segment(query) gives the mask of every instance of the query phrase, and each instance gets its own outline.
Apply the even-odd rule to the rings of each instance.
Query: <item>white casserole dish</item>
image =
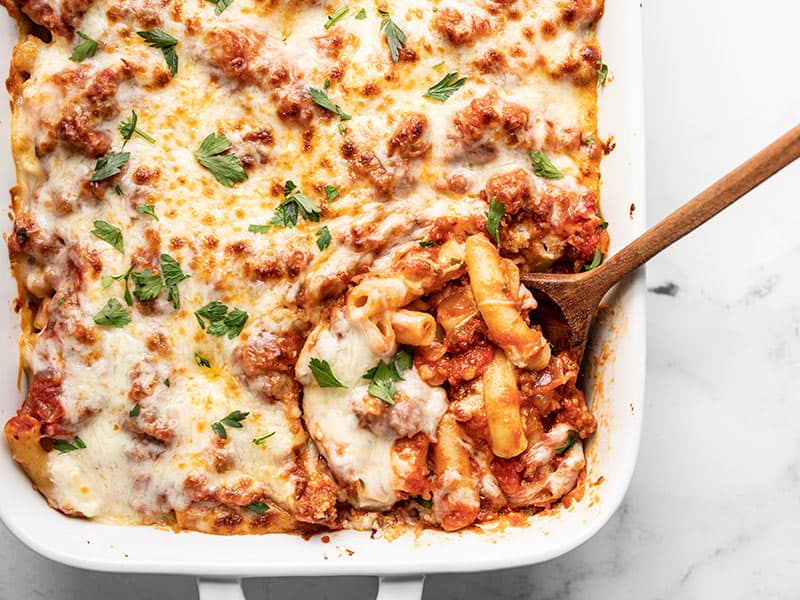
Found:
[[[609,309],[600,320],[593,348],[594,356],[607,355],[601,363],[590,356],[586,392],[600,427],[587,446],[587,488],[583,500],[564,508],[531,517],[529,526],[495,531],[448,533],[428,530],[421,535],[408,534],[390,542],[371,538],[369,533],[349,531],[334,533],[326,545],[318,536],[308,541],[287,535],[220,537],[193,532],[175,533],[150,527],[116,527],[70,518],[50,509],[12,459],[6,443],[0,444],[0,477],[6,489],[0,497],[0,519],[26,545],[50,559],[80,568],[109,571],[185,574],[217,578],[221,581],[201,580],[201,600],[243,597],[229,578],[259,576],[318,575],[385,575],[379,598],[421,597],[423,573],[486,570],[538,563],[562,555],[593,536],[617,509],[630,483],[638,449],[643,406],[645,363],[645,277],[642,271],[607,297]],[[600,96],[600,134],[613,136],[617,147],[603,162],[602,208],[612,237],[612,252],[634,238],[644,229],[644,145],[642,125],[641,12],[639,0],[606,0],[606,13],[597,33],[612,75]],[[17,316],[12,309],[17,287],[9,274],[6,250],[0,251],[0,346],[7,358],[0,366],[0,421],[4,422],[14,414],[21,402],[22,392],[18,389]],[[0,188],[7,189],[14,185],[14,172],[9,146],[9,102],[0,102]],[[16,33],[13,22],[4,15],[0,19],[0,65],[6,70]]]

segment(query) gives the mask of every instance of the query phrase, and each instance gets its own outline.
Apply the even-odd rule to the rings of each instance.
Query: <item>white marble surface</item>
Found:
[[[649,293],[647,410],[638,468],[624,505],[597,536],[570,554],[539,566],[482,574],[428,577],[425,599],[494,598],[551,600],[613,598],[800,598],[800,392],[800,234],[800,162],[782,172],[710,224],[652,262],[647,275],[651,289],[674,284],[675,296]],[[800,119],[800,79],[798,75],[800,4],[795,0],[644,0],[649,216],[651,224]],[[0,600],[196,599],[196,591],[191,578],[96,574],[60,566],[35,555],[0,528]],[[254,580],[246,583],[248,599],[375,598],[376,582],[371,578]]]

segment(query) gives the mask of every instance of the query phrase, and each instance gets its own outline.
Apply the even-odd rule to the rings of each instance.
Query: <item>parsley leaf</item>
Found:
[[[181,282],[191,277],[192,275],[184,274],[180,265],[173,257],[167,254],[161,254],[161,268],[165,286],[169,289],[168,300],[173,303],[174,309],[179,309],[181,305],[180,294],[177,286]]]
[[[608,66],[604,63],[599,60],[596,64],[598,65],[597,78],[597,88],[604,86],[606,84],[608,76]]]
[[[319,106],[339,116],[341,121],[351,120],[352,116],[344,112],[338,104],[334,104],[323,90],[311,87],[309,87],[309,93],[313,101]]]
[[[122,122],[119,128],[121,135],[125,141],[123,147],[131,140],[134,134],[138,135],[151,144],[153,144],[157,141],[152,137],[141,130],[137,128],[138,120],[138,115],[133,110],[130,118]]]
[[[355,19],[360,20],[364,20],[367,18],[367,14],[365,8],[361,8],[355,16]]]
[[[339,190],[334,186],[329,184],[324,186],[324,191],[328,200],[331,201],[335,200],[340,194]]]
[[[197,311],[195,311],[195,315],[202,330],[206,331],[206,322],[202,319],[207,319],[210,323],[222,321],[227,313],[228,309],[226,305],[219,301],[215,300],[207,304]]]
[[[136,403],[133,408],[129,411],[129,417],[134,418],[139,416],[141,411],[141,408],[139,404],[140,403]]]
[[[412,368],[413,356],[408,350],[400,350],[392,359],[388,364],[380,359],[378,365],[367,371],[362,378],[371,380],[368,390],[369,394],[389,404],[394,404],[394,397],[397,391],[395,382],[404,380],[399,372]]]
[[[601,251],[596,248],[592,261],[588,264],[584,265],[584,271],[589,271],[599,267],[603,260],[603,255]]]
[[[94,171],[89,182],[99,182],[114,176],[120,173],[121,167],[127,163],[130,157],[130,153],[126,152],[111,152],[105,156],[97,159]]]
[[[410,350],[404,349],[399,350],[393,358],[393,362],[398,372],[400,372],[411,369],[413,365],[413,354]]]
[[[81,449],[85,449],[86,445],[80,437],[76,436],[74,439],[73,443],[66,442],[61,440],[53,442],[53,448],[59,451],[60,454],[63,454]]]
[[[395,381],[402,379],[397,373],[395,368],[391,367],[381,360],[373,370],[372,380],[368,388],[368,393],[373,396],[389,404],[393,405],[396,391]]]
[[[84,41],[73,48],[73,52],[70,58],[71,61],[76,62],[80,62],[88,58],[94,57],[98,48],[98,42],[94,40],[84,33],[80,31],[76,31],[77,36],[84,40]]]
[[[263,515],[269,510],[269,506],[259,500],[248,505],[247,509],[259,515]]]
[[[241,183],[249,178],[240,160],[233,154],[222,154],[230,149],[232,145],[229,139],[224,135],[217,135],[213,133],[205,138],[195,155],[199,163],[211,172],[214,177],[223,185],[232,188],[234,183]]]
[[[123,236],[121,230],[117,227],[112,225],[105,221],[101,220],[96,220],[94,223],[94,229],[90,232],[94,235],[109,244],[124,255]]]
[[[414,496],[414,501],[421,506],[428,509],[432,508],[433,503],[432,499],[425,499],[421,496],[416,496],[415,498]]]
[[[208,0],[211,2],[216,4],[215,15],[219,16],[222,12],[232,4],[233,0]]]
[[[327,361],[314,358],[310,358],[309,367],[316,380],[320,387],[327,388],[346,388],[346,386],[339,381],[333,373],[331,367]]]
[[[423,96],[435,100],[442,102],[446,101],[449,97],[463,86],[467,80],[467,77],[459,78],[458,71],[454,71],[448,73],[438,82],[429,88]]]
[[[175,50],[178,40],[159,28],[151,30],[137,32],[137,35],[146,41],[153,48],[161,49],[165,60],[169,68],[172,77],[176,76],[178,69],[178,56]]]
[[[562,455],[578,441],[577,436],[572,432],[570,432],[568,438],[567,442],[562,446],[556,449],[555,452],[556,455]]]
[[[225,425],[235,428],[241,428],[244,426],[240,423],[251,413],[235,410],[230,413],[220,421]]]
[[[252,439],[252,443],[256,445],[263,445],[267,439],[268,439],[276,434],[274,431],[270,433],[260,437]]]
[[[251,413],[247,412],[243,412],[238,410],[234,410],[222,419],[211,424],[212,429],[221,439],[227,439],[227,433],[225,427],[226,426],[234,428],[242,428],[243,426],[241,422]]]
[[[220,301],[216,300],[207,304],[194,313],[201,328],[208,333],[220,337],[227,334],[228,338],[232,339],[240,334],[248,319],[248,314],[244,311],[238,309],[228,312],[228,307]]]
[[[136,263],[132,262],[129,268],[124,274],[113,276],[107,276],[105,275],[101,277],[102,286],[104,289],[110,287],[114,281],[124,280],[124,300],[128,306],[133,306],[133,300],[129,288],[129,278]]]
[[[139,273],[132,273],[132,277],[134,281],[135,287],[133,294],[140,301],[149,301],[155,299],[159,294],[164,284],[161,275],[155,274],[150,269],[146,269]]]
[[[324,226],[316,232],[317,241],[316,242],[319,249],[322,250],[326,249],[330,245],[332,238],[328,226]]]
[[[204,368],[210,368],[210,364],[209,360],[204,357],[197,352],[194,352],[194,360],[197,365]]]
[[[400,51],[405,45],[406,39],[406,35],[392,19],[389,12],[384,10],[379,9],[379,13],[381,17],[381,21],[380,30],[384,32],[393,63],[398,63]]]
[[[560,179],[564,177],[560,170],[554,166],[546,154],[541,151],[531,151],[530,156],[532,163],[534,174],[540,177],[548,179]]]
[[[156,213],[154,205],[144,205],[138,207],[135,209],[137,213],[150,216],[157,221],[160,221]]]
[[[115,298],[110,298],[105,305],[94,317],[94,322],[99,325],[108,326],[119,328],[123,327],[131,322],[131,318],[124,306]]]
[[[270,225],[250,224],[248,227],[248,231],[252,233],[266,233],[270,231],[271,227]]]
[[[331,28],[337,21],[347,14],[349,10],[349,6],[345,6],[336,10],[333,14],[328,16],[324,28],[327,30]]]
[[[420,247],[432,247],[436,246],[436,243],[432,241],[428,240],[424,240],[419,242]]]
[[[502,202],[498,201],[496,197],[491,198],[489,209],[485,214],[487,218],[486,229],[492,236],[499,247],[500,244],[500,239],[499,228],[503,217],[505,213],[505,207]]]
[[[293,227],[297,225],[298,214],[308,221],[318,222],[321,208],[313,203],[309,198],[302,193],[292,181],[286,181],[284,188],[284,195],[285,199],[275,210],[271,222],[274,225],[280,227]]]

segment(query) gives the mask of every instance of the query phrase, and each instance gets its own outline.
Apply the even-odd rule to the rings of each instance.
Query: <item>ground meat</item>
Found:
[[[466,15],[455,9],[449,8],[445,8],[437,12],[432,22],[434,29],[447,37],[450,42],[457,45],[470,44],[481,37],[490,33],[491,29],[488,19],[480,16],[472,15]]]
[[[230,28],[212,30],[205,35],[208,61],[211,65],[221,70],[228,79],[244,84],[258,83],[266,78],[268,67],[258,62],[259,48],[265,44],[265,36],[248,28]]]
[[[420,157],[427,153],[431,146],[430,142],[427,135],[428,129],[428,123],[427,118],[424,114],[418,113],[409,113],[404,115],[397,129],[389,141],[388,148],[388,156],[392,156],[396,154],[403,158],[407,159]]]
[[[531,178],[527,171],[523,169],[516,169],[511,171],[494,175],[486,182],[485,197],[487,201],[495,198],[504,205],[506,214],[513,215],[531,204],[533,195],[532,183]]]

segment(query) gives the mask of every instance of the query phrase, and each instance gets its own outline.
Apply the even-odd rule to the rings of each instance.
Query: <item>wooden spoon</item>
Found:
[[[549,341],[559,350],[568,350],[580,364],[583,356],[590,328],[601,300],[611,287],[661,251],[701,225],[800,156],[800,124],[726,175],[612,256],[600,266],[592,270],[575,274],[532,273],[522,275],[521,280],[531,291],[539,302],[536,317]]]

